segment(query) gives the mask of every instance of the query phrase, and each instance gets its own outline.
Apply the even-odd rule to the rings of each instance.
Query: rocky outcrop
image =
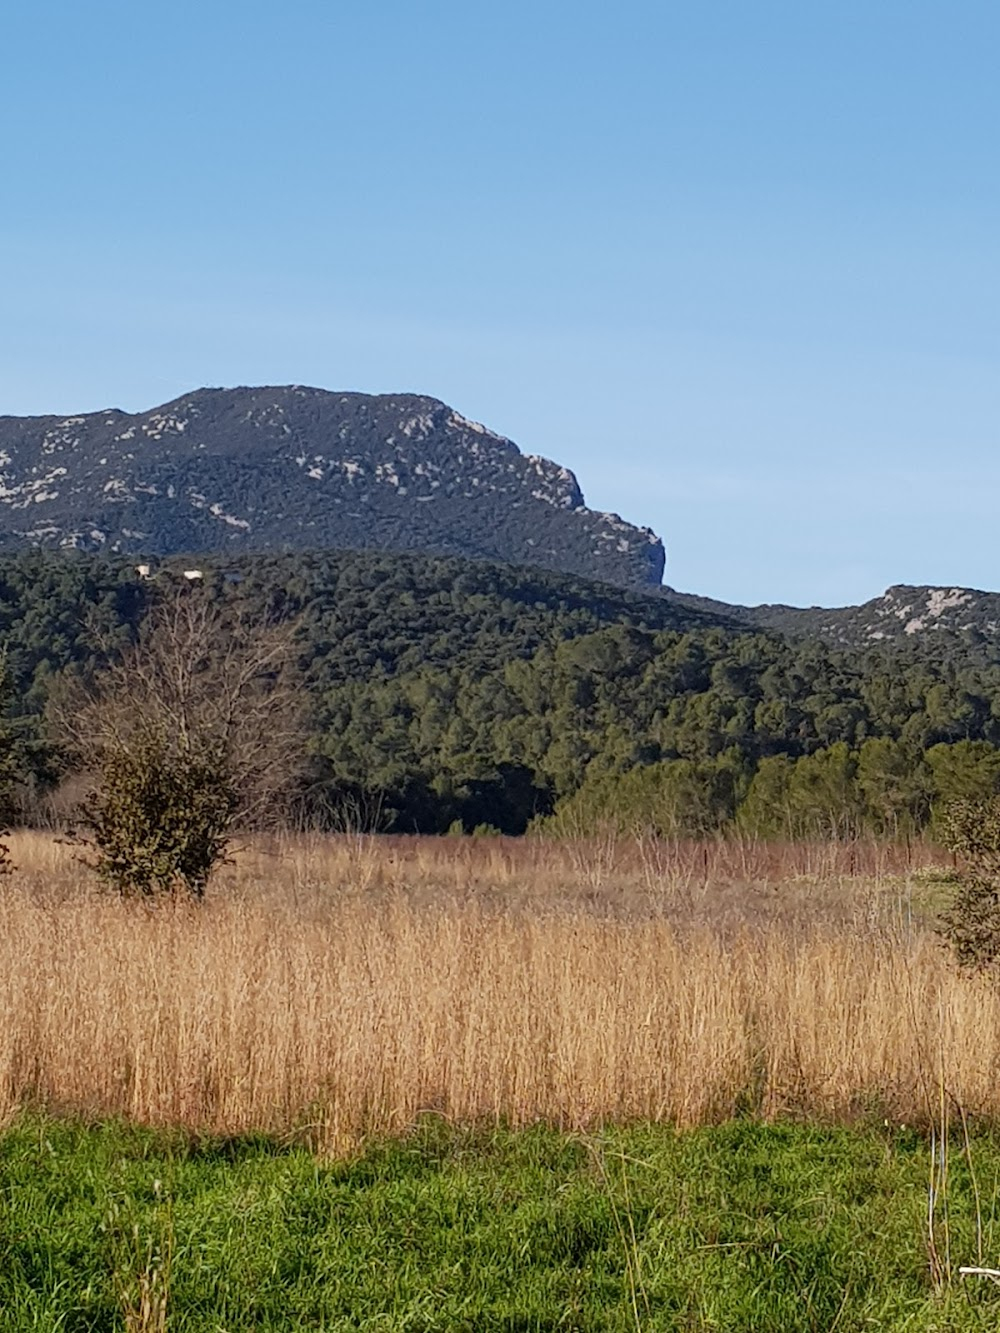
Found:
[[[217,550],[318,548],[416,550],[539,565],[633,587],[658,587],[665,557],[659,537],[616,516],[589,510],[573,472],[547,459],[521,453],[515,444],[435,399],[414,395],[373,396],[293,386],[276,388],[202,389],[144,413],[128,414],[115,409],[71,417],[0,417],[0,545],[6,548],[29,544],[154,555]]]

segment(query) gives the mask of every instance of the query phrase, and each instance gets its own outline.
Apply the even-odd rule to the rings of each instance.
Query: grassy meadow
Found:
[[[568,1134],[542,1128],[463,1131],[428,1117],[406,1136],[369,1144],[363,1153],[332,1160],[272,1139],[202,1140],[123,1127],[23,1118],[0,1139],[0,1329],[173,1330],[177,1333],[357,1329],[479,1333],[483,1330],[768,1330],[992,1330],[1000,1320],[1000,1293],[986,1280],[960,1277],[956,1268],[1000,1241],[1000,1222],[993,1210],[1000,1139],[976,1138],[971,1149],[980,1193],[982,1236],[976,1236],[976,1194],[964,1154],[956,1151],[949,1173],[949,1222],[937,1216],[933,1251],[927,1227],[927,1144],[912,1130],[737,1122],[679,1133],[660,1125]]]
[[[139,904],[101,894],[65,844],[27,832],[11,838],[17,872],[0,884],[0,1279],[0,1330],[501,1329],[956,1329],[997,1327],[1000,1306],[989,1279],[960,1276],[959,1266],[1000,1260],[1000,995],[979,979],[958,973],[932,929],[952,873],[946,859],[926,846],[675,844],[627,840],[291,838],[245,845],[215,879],[204,903]]]

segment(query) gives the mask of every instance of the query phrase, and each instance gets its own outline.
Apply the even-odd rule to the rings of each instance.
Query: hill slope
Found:
[[[484,823],[515,833],[558,804],[560,817],[590,829],[612,815],[662,829],[708,832],[740,818],[762,836],[867,830],[882,833],[924,829],[935,803],[956,795],[1000,790],[1000,668],[985,648],[978,661],[956,637],[913,629],[897,614],[881,618],[904,627],[900,638],[875,639],[863,649],[832,648],[805,636],[782,636],[659,597],[543,570],[423,555],[364,552],[251,552],[199,560],[201,578],[185,579],[186,559],[164,560],[144,579],[128,559],[32,549],[0,557],[0,637],[12,683],[25,791],[44,791],[64,770],[64,759],[47,742],[43,715],[62,672],[100,677],[110,654],[131,640],[159,599],[206,598],[215,606],[220,643],[232,614],[251,625],[286,620],[297,624],[302,681],[311,711],[312,781],[303,798],[303,817],[334,820],[367,812],[400,831],[443,831],[458,819],[468,829]]]
[[[100,669],[101,645],[120,647],[130,641],[152,602],[191,587],[222,603],[235,603],[252,622],[291,618],[301,621],[311,676],[329,688],[347,679],[370,680],[425,669],[457,669],[477,674],[499,669],[509,661],[530,658],[538,649],[611,627],[648,632],[741,629],[739,623],[626,589],[538,568],[413,553],[350,552],[242,552],[233,557],[198,558],[203,579],[190,584],[180,576],[189,561],[177,558],[156,562],[152,578],[144,578],[126,557],[37,549],[0,554],[0,641],[13,675],[20,712],[40,708],[54,675],[68,668]]]
[[[1000,594],[965,588],[893,585],[881,596],[858,606],[828,610],[817,608],[800,609],[777,606],[755,608],[750,612],[756,624],[795,634],[806,634],[851,646],[888,641],[903,643],[933,637],[966,634],[1000,641]]]
[[[547,459],[522,454],[510,440],[464,418],[439,400],[415,395],[373,396],[292,386],[277,388],[203,389],[135,416],[115,409],[74,417],[0,417],[0,548],[14,549],[32,544],[147,555],[246,549],[350,549],[411,550],[544,566],[630,587],[657,587],[663,574],[664,548],[655,533],[587,508],[574,474]]]
[[[894,585],[880,596],[860,605],[836,608],[802,607],[774,604],[744,607],[664,588],[660,595],[672,605],[731,623],[782,633],[795,638],[818,639],[842,648],[867,648],[881,644],[907,650],[973,654],[995,662],[1000,654],[1000,593],[953,587]]]

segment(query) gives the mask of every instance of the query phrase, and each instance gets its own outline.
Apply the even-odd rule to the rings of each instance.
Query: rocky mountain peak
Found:
[[[296,386],[196,390],[146,412],[129,414],[116,409],[68,417],[0,417],[0,547],[34,544],[157,555],[224,549],[273,548],[414,549],[546,566],[629,586],[658,587],[665,563],[662,543],[653,532],[588,508],[573,472],[543,457],[522,454],[513,442],[434,398],[411,394],[373,396]]]

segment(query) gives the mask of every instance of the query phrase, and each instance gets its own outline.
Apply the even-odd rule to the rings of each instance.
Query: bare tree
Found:
[[[93,788],[81,807],[84,838],[97,847],[99,868],[120,887],[134,886],[145,892],[164,887],[173,874],[197,892],[203,889],[207,871],[224,853],[229,832],[234,826],[255,827],[281,822],[305,766],[306,717],[303,691],[297,670],[296,625],[262,621],[212,597],[204,588],[175,589],[155,607],[141,629],[136,643],[88,680],[70,679],[54,697],[49,711],[57,737],[79,766],[94,775]],[[129,877],[129,858],[146,869]],[[181,868],[189,862],[202,868],[192,875]],[[132,857],[131,845],[143,848],[141,857]],[[190,843],[201,849],[191,862]]]

